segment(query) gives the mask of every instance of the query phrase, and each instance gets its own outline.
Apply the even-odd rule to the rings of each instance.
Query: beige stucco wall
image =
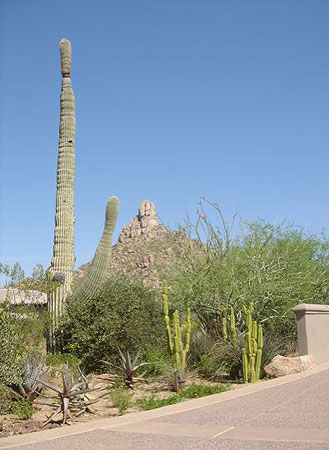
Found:
[[[320,364],[329,361],[329,305],[305,304],[301,304],[292,309],[296,313],[299,355],[303,355],[312,354],[315,359],[315,363]]]

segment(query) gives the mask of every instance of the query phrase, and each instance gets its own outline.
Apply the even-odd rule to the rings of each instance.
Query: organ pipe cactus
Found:
[[[119,201],[115,196],[108,199],[104,231],[90,268],[83,280],[73,284],[73,273],[75,261],[74,250],[74,186],[75,164],[75,131],[76,127],[75,114],[75,100],[71,80],[71,43],[66,39],[61,39],[60,44],[60,51],[62,82],[60,102],[59,148],[58,153],[55,225],[53,255],[49,270],[50,278],[55,281],[59,281],[61,285],[48,294],[48,310],[51,320],[48,338],[48,350],[54,353],[59,350],[61,346],[55,334],[60,318],[63,313],[67,297],[79,298],[94,295],[105,280],[108,272],[110,257],[112,235],[118,213]]]
[[[232,341],[234,345],[237,345],[237,334],[235,318],[234,310],[232,306],[231,305],[230,312],[230,326]]]
[[[185,381],[186,358],[190,345],[191,323],[191,315],[190,308],[187,308],[185,330],[185,347],[182,341],[181,325],[180,320],[179,312],[175,311],[173,314],[172,325],[172,330],[171,328],[169,315],[168,290],[167,281],[164,279],[163,284],[162,296],[164,312],[164,318],[166,326],[168,349],[173,358],[175,374],[175,390],[178,391],[181,383]]]
[[[228,318],[227,309],[224,305],[220,309],[220,324],[221,336],[226,342],[230,337],[230,341],[236,346],[238,342],[237,337],[237,332],[236,327],[235,316],[233,307],[230,307],[229,322],[229,328],[228,325]],[[228,329],[230,330],[230,334],[229,335]]]
[[[227,340],[228,336],[227,329],[227,317],[226,319],[227,310],[225,306],[222,306],[221,311],[222,327],[222,331],[223,339],[226,340]]]
[[[263,331],[262,326],[252,319],[253,306],[251,302],[248,307],[249,308],[244,307],[244,311],[246,315],[246,336],[245,334],[246,343],[245,348],[242,349],[243,377],[245,382],[254,382],[259,380],[260,376],[261,362],[262,358],[263,338]]]

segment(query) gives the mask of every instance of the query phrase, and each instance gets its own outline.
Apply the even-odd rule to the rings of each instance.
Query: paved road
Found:
[[[290,376],[243,387],[236,390],[151,411],[62,428],[28,435],[1,439],[0,448],[14,448],[18,450],[93,450],[118,449],[133,450],[139,449],[148,450],[183,450],[187,449],[254,450],[316,450],[329,449],[329,363],[307,374]]]

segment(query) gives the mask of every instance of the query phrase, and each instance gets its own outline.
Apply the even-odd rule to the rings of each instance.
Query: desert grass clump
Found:
[[[121,387],[112,387],[108,389],[108,390],[113,406],[117,408],[119,411],[120,415],[124,413],[130,407],[132,403],[131,392],[126,389],[127,388]]]

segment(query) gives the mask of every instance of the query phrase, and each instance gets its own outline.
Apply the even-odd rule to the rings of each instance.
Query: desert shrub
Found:
[[[10,412],[15,415],[17,415],[20,419],[25,420],[31,419],[34,411],[34,407],[33,406],[28,400],[23,398],[17,397],[16,398],[12,397],[11,402],[11,408]]]
[[[5,286],[8,290],[7,293],[8,307],[10,310],[10,314],[14,317],[17,322],[17,328],[21,337],[27,338],[27,343],[29,347],[33,347],[38,354],[40,352],[45,353],[45,339],[50,317],[44,308],[36,307],[31,304],[17,304],[13,305],[12,299],[14,299],[17,292],[28,299],[33,299],[34,295],[32,291],[36,290],[45,293],[49,292],[58,286],[58,283],[50,280],[47,273],[40,264],[34,268],[30,277],[26,277],[24,271],[18,262],[11,266],[0,263],[0,278],[4,280]]]
[[[144,377],[146,378],[158,376],[162,375],[163,369],[163,365],[167,362],[171,361],[172,357],[169,354],[168,350],[166,346],[152,346],[148,345],[150,346],[145,346],[141,359],[146,362],[155,363],[155,364],[149,365],[144,367]]]
[[[233,344],[230,340],[225,341],[223,338],[214,338],[209,334],[204,331],[200,330],[199,331],[191,335],[190,351],[189,356],[189,363],[191,368],[197,371],[199,375],[209,380],[218,381],[228,377],[231,379],[236,379],[240,377],[242,372],[242,362],[241,349],[244,343],[242,334],[239,338],[237,345]]]
[[[117,408],[118,409],[120,414],[122,414],[128,409],[132,402],[131,395],[132,397],[132,395],[131,391],[124,387],[116,387],[112,388],[109,388],[109,395],[111,399],[113,406]]]
[[[64,344],[64,350],[73,354],[81,360],[85,372],[96,371],[101,371],[105,368],[100,360],[119,362],[118,347],[123,351],[135,352],[140,348],[148,346],[161,346],[161,342],[165,345],[163,321],[159,293],[146,287],[140,282],[123,277],[117,277],[109,280],[103,287],[99,294],[90,299],[78,299],[69,301],[61,326],[61,331]]]
[[[27,342],[28,336],[28,331],[24,326],[25,316],[21,317],[11,306],[8,302],[0,305],[0,399],[0,410],[2,414],[11,413],[17,415],[22,419],[29,419],[32,415],[33,409],[26,400],[17,395],[15,395],[6,388],[6,385],[20,384],[23,379],[23,362],[30,349]]]
[[[179,396],[175,394],[165,398],[161,399],[155,397],[154,395],[148,398],[139,399],[136,401],[137,405],[141,407],[144,411],[155,409],[157,408],[175,404],[183,400]]]
[[[27,347],[27,337],[26,333],[22,332],[21,325],[21,320],[19,317],[15,316],[11,306],[7,303],[0,304],[0,349],[1,347],[0,356],[0,384],[8,384],[18,382],[20,382],[23,357]]]
[[[286,343],[295,342],[296,338],[295,318],[291,308],[300,303],[314,303],[327,304],[329,300],[329,239],[324,236],[309,236],[301,229],[295,226],[275,225],[259,221],[249,224],[241,222],[239,226],[229,226],[224,219],[217,205],[212,205],[219,218],[210,220],[204,210],[200,209],[196,224],[188,224],[187,231],[190,237],[197,237],[196,241],[188,243],[177,266],[177,273],[170,282],[172,288],[172,301],[181,309],[190,306],[196,313],[204,329],[216,339],[217,333],[216,319],[221,306],[234,307],[237,314],[237,327],[240,327],[241,307],[252,301],[254,305],[254,319],[261,323],[268,334],[281,336]]]
[[[79,367],[82,361],[75,356],[68,353],[61,354],[60,352],[55,354],[47,354],[45,358],[45,365],[48,367],[50,376],[53,378],[57,377],[61,377],[63,370],[64,365],[67,364],[72,374],[72,376],[79,377]]]
[[[12,411],[12,403],[11,394],[9,390],[3,385],[0,382],[0,411],[2,415],[11,413]]]
[[[30,404],[28,400],[18,395],[14,395],[10,390],[3,385],[0,384],[0,413],[4,415],[5,414],[13,414],[19,417],[20,419],[25,420],[29,419],[32,417],[34,410],[33,406]]]
[[[154,395],[150,397],[137,400],[136,403],[144,410],[149,410],[178,403],[186,399],[197,398],[224,392],[230,389],[228,385],[209,386],[192,383],[191,385],[183,389],[178,393],[162,399],[157,399]]]

